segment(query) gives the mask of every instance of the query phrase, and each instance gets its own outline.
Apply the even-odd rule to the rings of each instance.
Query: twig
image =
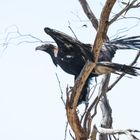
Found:
[[[92,93],[91,94],[88,99],[89,101],[91,99],[98,85],[97,83],[90,89],[92,90],[93,89]]]
[[[69,133],[72,139],[75,140],[75,139],[70,130],[69,129]]]
[[[84,118],[87,113],[87,111],[89,104],[85,104],[85,108],[83,114],[82,113],[80,121],[82,124],[82,122]]]
[[[91,110],[92,108],[93,110],[93,106],[95,108],[94,111],[93,115],[91,116],[93,119],[97,112],[97,106],[102,96],[104,96],[106,93],[106,91],[102,90],[103,92],[98,93],[98,94],[94,101],[89,108],[89,113]],[[104,82],[104,86],[106,83],[107,82]],[[107,79],[105,81],[110,79],[106,78],[108,79],[104,78]],[[107,76],[108,78],[108,75],[104,75]]]
[[[132,26],[128,28],[125,27],[118,30],[117,31],[115,34],[116,35],[114,35],[110,38],[117,38],[119,34],[125,33],[129,31],[130,30],[131,30],[136,27],[140,24],[140,18],[138,22],[137,22]],[[115,36],[117,37],[112,37]],[[123,17],[123,19],[124,19],[124,18]],[[120,20],[121,20],[121,19],[120,18]]]
[[[96,108],[94,110],[94,114],[90,117],[93,118],[95,116],[97,111],[96,112],[97,106],[98,101],[99,103],[99,97],[97,96],[92,103],[88,109],[87,109],[84,121],[83,125],[84,123],[84,128],[86,128],[87,124],[87,119],[91,112],[91,110],[94,108],[92,107]]]
[[[64,105],[66,105],[66,104],[63,98],[63,94],[64,94],[61,87],[61,83],[57,74],[58,73],[55,73],[56,75],[57,80],[59,85],[59,87],[61,94],[61,99]]]
[[[68,139],[67,138],[67,132],[68,126],[68,122],[66,122],[65,131],[65,135],[64,140]]]
[[[108,23],[111,24],[119,18],[123,13],[128,11],[129,9],[134,8],[133,5],[137,0],[133,0],[130,4],[127,4],[125,8],[121,10],[118,14],[115,14],[115,17]]]
[[[103,89],[99,91],[101,91],[98,95],[90,106],[87,110],[87,111],[84,122],[84,127],[86,127],[87,121],[87,119],[92,109],[94,108],[94,112],[91,116],[91,118],[94,118],[95,114],[96,116],[97,110],[97,106],[100,100],[106,93],[105,87],[106,88],[108,87],[105,85],[109,85],[107,84],[108,82],[106,81],[109,81],[108,75],[106,79],[105,77],[105,82],[101,82],[104,83],[102,88]]]
[[[70,26],[68,26],[76,39],[78,40],[77,36],[76,35],[70,25],[70,21],[68,21],[69,25]]]
[[[132,5],[132,8],[136,8],[140,7],[140,2],[136,1],[139,2],[135,5]],[[129,1],[128,3],[124,2],[122,2],[122,4],[127,5],[130,3],[130,0]],[[131,1],[133,2],[135,0]]]
[[[91,129],[90,127],[91,127],[89,124],[89,120],[91,125],[92,120],[96,114],[97,112],[97,106],[100,100],[103,96],[105,96],[108,85],[110,75],[106,75],[103,80],[102,83],[103,83],[100,91],[98,95],[90,106],[87,110],[85,116],[83,124],[83,126],[86,130],[89,135]],[[107,121],[107,125],[105,126],[110,127],[112,125],[112,120],[110,119],[111,117],[108,118],[111,120],[111,121],[106,120],[102,122],[105,124],[105,121]],[[91,111],[94,107],[94,112],[91,116]],[[109,114],[107,110],[107,112],[110,116],[110,113]],[[110,107],[108,103],[107,105]],[[111,108],[109,111],[110,112]],[[104,112],[103,115],[105,114]],[[94,135],[96,134],[95,132]]]
[[[38,41],[39,42],[43,43],[45,42],[40,39],[30,34],[22,34],[19,30],[19,29],[15,24],[14,26],[16,30],[11,32],[8,32],[7,36],[6,37],[5,42],[8,42],[14,39],[16,39],[20,37],[30,37]],[[12,35],[10,34],[15,34],[19,35],[15,37],[10,37],[10,38],[8,37]]]
[[[50,43],[54,43],[54,41],[43,41],[40,39],[30,34],[24,34],[20,32],[18,27],[16,25],[12,25],[12,26],[7,27],[7,30],[6,28],[4,34],[6,34],[6,36],[2,43],[0,43],[1,46],[4,47],[3,52],[6,50],[9,44],[18,45],[22,44],[23,43],[47,43],[45,42]],[[18,43],[12,43],[12,41],[16,41],[17,39]],[[35,39],[32,41],[29,40],[28,42],[27,38],[31,39]],[[13,31],[10,31],[11,28]]]
[[[134,17],[126,16],[125,17],[119,18],[117,21],[125,19],[133,19],[140,20],[140,18],[138,17],[132,16]]]

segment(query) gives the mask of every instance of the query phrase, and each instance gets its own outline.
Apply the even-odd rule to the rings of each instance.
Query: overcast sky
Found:
[[[79,4],[78,0],[35,0],[0,0],[0,42],[1,46],[0,51],[0,122],[0,140],[46,140],[50,139],[52,140],[57,139],[61,140],[64,139],[64,135],[66,122],[65,108],[60,98],[61,94],[56,76],[57,72],[64,94],[67,85],[73,86],[73,76],[67,74],[60,69],[54,66],[49,55],[40,51],[35,51],[35,47],[41,44],[41,42],[35,43],[22,43],[18,45],[19,42],[24,41],[34,41],[36,40],[29,37],[19,39],[9,39],[18,35],[10,32],[17,32],[16,25],[22,34],[30,34],[44,41],[54,41],[43,32],[44,27],[49,27],[60,30],[72,36],[74,36],[68,27],[70,25],[73,29],[79,40],[84,42],[93,43],[96,33],[91,24],[85,16]],[[119,83],[108,95],[113,112],[113,128],[135,128],[140,130],[139,120],[140,116],[139,105],[140,107],[140,77],[124,77]],[[108,36],[112,38],[125,35],[128,36],[140,35],[140,23],[135,18],[130,20],[122,20],[113,24],[109,30]],[[116,55],[113,61],[116,62],[129,64],[133,59],[137,51],[119,51]],[[99,19],[100,12],[103,5],[99,0],[94,1],[90,0],[91,6],[94,12]],[[133,10],[129,12],[130,16],[136,16],[140,17],[140,13],[139,10]],[[8,35],[8,45],[6,49],[2,46]],[[99,118],[96,118],[96,124],[100,124],[100,120],[101,116],[99,114]],[[119,7],[114,7],[114,13],[119,11]],[[140,66],[140,59],[137,65]],[[83,27],[83,25],[87,25],[87,27]]]

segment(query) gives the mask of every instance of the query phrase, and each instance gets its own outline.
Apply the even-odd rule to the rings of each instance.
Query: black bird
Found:
[[[55,46],[51,44],[47,44],[37,47],[36,50],[41,50],[46,52],[50,54],[52,58],[53,62],[56,66],[58,65],[66,72],[75,76],[75,80],[77,78],[82,69],[85,64],[86,61],[88,60],[92,61],[94,58],[93,54],[91,53],[91,49],[92,49],[90,44],[85,44],[70,36],[66,34],[56,30],[48,28],[44,28],[45,32],[49,35],[54,39],[58,46],[58,47]],[[105,42],[100,52],[100,56],[99,57],[98,62],[95,68],[88,78],[83,88],[78,104],[79,104],[83,101],[87,101],[86,100],[89,90],[89,84],[91,77],[97,76],[103,74],[111,73],[124,72],[131,75],[137,76],[138,74],[136,70],[136,69],[140,69],[140,68],[124,65],[113,63],[110,62],[114,56],[115,53],[117,49],[140,49],[140,39],[139,41],[140,36],[133,36],[135,37],[122,38],[118,38],[111,41],[109,41]]]

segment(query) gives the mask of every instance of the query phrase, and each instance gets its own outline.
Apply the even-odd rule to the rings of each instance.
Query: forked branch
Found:
[[[114,18],[110,20],[112,21],[109,22],[109,24],[111,24],[117,20],[122,14],[127,12],[129,10],[133,8],[138,8],[140,5],[140,3],[139,3],[135,5],[133,4],[138,1],[136,0],[134,0],[130,3],[126,4],[125,8],[120,11],[119,13],[115,14]]]
[[[76,111],[77,105],[79,98],[81,92],[85,82],[87,79],[89,75],[93,69],[96,65],[96,63],[98,60],[99,55],[100,51],[101,48],[103,43],[106,38],[106,36],[109,24],[109,16],[113,6],[115,4],[116,0],[107,0],[101,14],[100,19],[100,20],[99,24],[95,41],[93,47],[93,52],[95,57],[94,60],[95,63],[87,61],[87,62],[80,74],[76,81],[76,82],[72,91],[71,98],[70,96],[70,101],[67,100],[67,102],[66,107],[68,120],[71,127],[74,132],[75,136],[77,140],[84,140],[88,139],[88,136],[86,132],[81,125],[79,118]]]
[[[125,129],[127,130],[119,129],[109,129],[98,127],[94,125],[94,131],[95,131],[101,134],[106,134],[110,135],[119,134],[119,135],[124,134],[128,137],[129,140],[139,140],[136,136],[131,133],[135,132],[140,133],[140,131],[139,130]]]

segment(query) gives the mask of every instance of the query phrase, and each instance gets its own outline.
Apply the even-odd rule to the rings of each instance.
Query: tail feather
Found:
[[[114,63],[108,62],[98,62],[96,68],[99,74],[103,74],[112,73],[120,72],[135,76],[136,76],[140,75],[140,73],[136,70],[140,70],[140,68],[138,67],[131,66]]]
[[[140,73],[137,72],[137,70],[140,70],[140,68],[131,66],[124,65],[120,65],[116,67],[120,67],[119,71],[120,69],[120,73],[121,72],[131,75],[136,76],[140,75]]]
[[[117,49],[136,49],[137,50],[138,49],[139,51],[140,47],[140,36],[131,36],[133,37],[129,37],[125,38],[121,37],[114,39],[109,42],[109,41],[105,43],[106,46],[111,47],[112,46]]]

